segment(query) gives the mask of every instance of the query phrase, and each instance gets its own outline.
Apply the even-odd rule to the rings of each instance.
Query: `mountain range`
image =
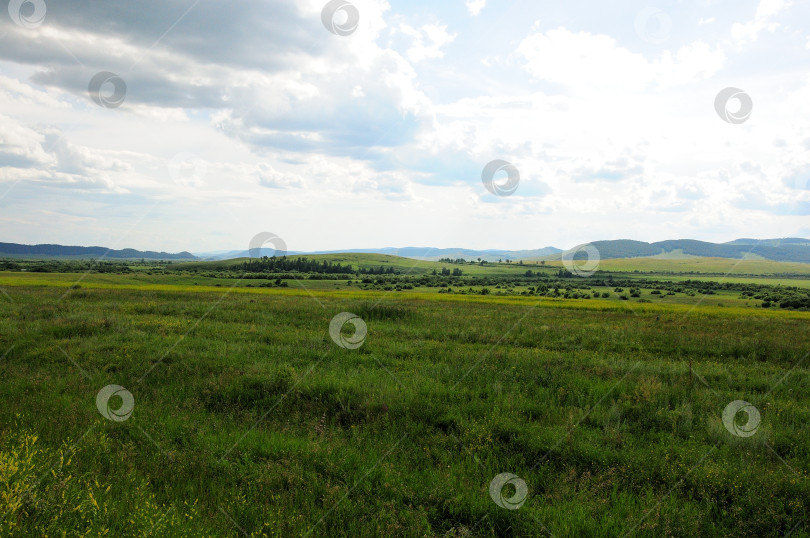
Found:
[[[649,257],[713,257],[738,259],[747,258],[794,262],[810,263],[810,240],[801,238],[785,238],[783,239],[739,239],[721,244],[687,239],[662,241],[651,243],[629,240],[595,241],[590,244],[597,248],[602,259]],[[576,254],[573,258],[585,258],[587,253],[582,252]]]
[[[714,243],[689,239],[669,240],[651,243],[626,239],[620,240],[595,241],[589,244],[597,248],[602,259],[653,257],[669,258],[712,257],[739,259],[745,258],[810,263],[810,239],[801,238],[757,239],[744,238],[724,243]],[[178,253],[143,251],[132,249],[115,250],[102,247],[65,246],[49,244],[41,245],[25,245],[13,243],[0,243],[0,257],[82,258],[173,260],[220,260],[249,257],[249,251],[243,250],[191,253],[186,251]],[[575,249],[564,250],[550,246],[545,248],[522,250],[506,250],[498,249],[480,250],[457,248],[414,247],[301,252],[290,250],[289,255],[352,253],[385,254],[424,260],[456,259],[496,261],[503,260],[558,260],[566,253],[575,252],[574,259],[584,258],[586,253]],[[262,249],[259,254],[271,256],[275,254],[274,249]]]
[[[432,261],[446,258],[455,259],[463,258],[467,260],[475,260],[479,258],[486,261],[529,259],[537,259],[562,253],[562,250],[554,247],[547,247],[538,249],[514,251],[493,249],[479,250],[456,248],[410,247],[399,248],[387,247],[376,249],[353,249],[329,251],[311,251],[307,252],[289,251],[288,255],[353,253],[360,254],[383,254]],[[249,250],[241,251],[228,251],[209,253],[201,253],[197,255],[203,259],[219,260],[249,257]],[[273,249],[261,249],[261,255],[273,256]]]
[[[199,258],[188,252],[174,253],[143,251],[132,249],[117,250],[95,246],[90,247],[74,246],[65,246],[52,244],[27,245],[12,243],[0,243],[0,257],[21,258],[27,257],[36,258],[69,258],[86,259],[90,258],[97,259],[103,258],[108,259],[128,259],[191,260]]]

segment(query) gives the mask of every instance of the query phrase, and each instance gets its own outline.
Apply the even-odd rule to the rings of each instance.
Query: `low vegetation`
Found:
[[[445,294],[515,295],[573,299],[604,299],[670,302],[689,302],[689,298],[719,296],[723,305],[810,311],[810,286],[802,286],[807,280],[795,280],[796,285],[771,284],[767,278],[756,278],[744,282],[723,278],[687,278],[671,279],[664,275],[600,271],[587,278],[576,276],[565,268],[553,265],[501,264],[447,260],[436,262],[417,262],[391,256],[357,255],[352,259],[342,260],[338,257],[280,257],[201,263],[146,262],[74,261],[0,261],[0,268],[17,273],[79,274],[83,275],[112,274],[139,276],[141,282],[170,283],[191,279],[198,285],[261,287],[320,287],[319,283],[329,282],[362,290],[393,291],[432,291]],[[613,293],[618,288],[634,290],[625,294]]]
[[[439,263],[417,274],[347,275],[347,280],[330,280],[327,273],[298,274],[268,288],[229,270],[199,271],[136,263],[120,274],[3,272],[0,276],[0,534],[7,536],[83,535],[136,536],[665,536],[807,536],[810,495],[810,336],[807,312],[762,306],[765,288],[730,289],[723,283],[650,281],[596,275],[591,279],[568,278],[556,268],[515,268],[512,274],[482,282],[483,275],[441,276]],[[330,320],[342,311],[358,315],[368,327],[364,344],[357,349],[343,349],[329,336]],[[525,482],[529,494],[518,510],[501,509],[490,496],[490,482],[501,473],[512,473]],[[98,390],[115,383],[134,395],[133,415],[119,422],[108,420],[97,409]],[[740,399],[754,405],[762,417],[753,437],[737,437],[721,419],[726,405]]]

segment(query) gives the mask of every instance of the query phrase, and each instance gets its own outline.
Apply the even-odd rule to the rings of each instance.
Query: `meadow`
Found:
[[[527,267],[496,267],[503,284],[488,293],[440,293],[430,285],[401,291],[361,280],[286,279],[287,286],[257,287],[256,281],[238,280],[209,265],[171,268],[134,265],[128,274],[0,272],[0,535],[18,536],[810,536],[810,335],[810,312],[762,307],[737,292],[652,297],[650,288],[627,300],[612,288],[588,285],[588,298],[529,294],[534,282],[514,281]],[[343,311],[357,315],[368,329],[361,346],[354,349],[351,323],[330,335],[330,322]],[[723,422],[724,409],[737,400],[752,405]],[[110,385],[120,386],[111,400],[99,405],[99,391]],[[415,265],[425,277],[438,266],[422,262]],[[511,472],[499,496],[494,478]],[[474,279],[488,269],[472,265]]]
[[[806,278],[810,276],[810,264],[793,262],[782,262],[767,260],[752,259],[732,260],[725,258],[699,257],[669,258],[646,257],[640,258],[606,259],[600,261],[600,268],[607,271],[626,272],[649,272],[675,274],[681,273],[725,275],[757,275],[761,276],[787,274],[800,275]],[[548,261],[549,265],[560,267],[562,263],[558,261]]]

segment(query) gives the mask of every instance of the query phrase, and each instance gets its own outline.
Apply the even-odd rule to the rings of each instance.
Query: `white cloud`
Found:
[[[416,63],[428,59],[436,59],[444,57],[444,53],[441,48],[450,43],[456,38],[456,34],[447,33],[447,25],[428,24],[424,25],[420,28],[415,28],[407,24],[401,24],[399,27],[399,32],[412,38],[412,44],[406,54],[408,59],[412,62]]]
[[[468,10],[471,15],[476,16],[483,10],[486,5],[486,0],[466,0],[466,6]]]
[[[572,32],[564,28],[559,28],[543,33],[537,33],[523,39],[516,52],[526,60],[525,69],[537,78],[565,86],[576,94],[594,88],[614,87],[629,91],[640,91],[686,84],[713,76],[723,65],[726,57],[721,50],[710,48],[706,43],[696,42],[682,47],[675,53],[665,51],[651,61],[641,54],[632,52],[620,46],[613,37],[582,32]]]
[[[291,174],[283,174],[267,163],[259,163],[258,169],[259,184],[264,187],[280,189],[289,188],[300,188],[304,186],[303,180],[298,176]]]
[[[760,0],[753,20],[743,23],[736,23],[732,26],[731,35],[735,42],[740,45],[757,41],[760,33],[765,29],[769,32],[773,32],[779,28],[780,24],[772,20],[787,10],[794,4],[794,0]]]
[[[57,186],[68,186],[93,189],[103,189],[109,192],[125,192],[125,189],[116,184],[109,175],[130,170],[129,165],[112,153],[71,143],[62,131],[53,127],[28,127],[9,117],[0,115],[0,182],[15,184],[21,181],[30,181]]]
[[[32,165],[41,166],[47,166],[55,163],[55,159],[42,149],[45,138],[43,134],[6,116],[0,116],[0,156],[2,156],[3,168],[9,168],[13,167],[26,168]]]
[[[7,30],[0,56],[0,183],[17,186],[6,196],[2,221],[16,240],[112,244],[158,201],[162,204],[137,226],[129,246],[152,249],[238,248],[259,230],[279,232],[294,250],[414,244],[517,248],[554,244],[562,247],[602,238],[664,239],[672,234],[717,240],[738,235],[794,235],[801,217],[783,216],[773,209],[810,196],[802,187],[810,137],[810,81],[804,69],[805,41],[784,52],[777,71],[760,58],[770,58],[765,39],[751,40],[776,27],[789,2],[742,0],[738,13],[757,13],[750,26],[736,28],[738,42],[715,22],[727,19],[710,5],[687,42],[678,22],[698,19],[694,11],[670,7],[674,31],[664,45],[648,47],[633,32],[631,10],[617,26],[608,16],[597,29],[591,23],[603,7],[587,4],[589,17],[562,16],[537,4],[499,11],[499,21],[481,32],[482,20],[468,17],[463,8],[445,21],[420,4],[391,6],[383,0],[353,0],[362,15],[358,31],[347,37],[334,36],[321,25],[322,0],[268,1],[245,12],[215,3],[193,11],[153,49],[155,21],[176,20],[173,3],[144,0],[149,7],[122,5],[111,26],[114,8],[102,3],[83,4],[74,11],[55,3],[44,26],[27,33],[0,20],[0,35]],[[498,157],[514,163],[521,170],[521,186],[510,199],[493,199],[480,184],[481,166]],[[126,80],[129,89],[125,105],[115,110],[98,107],[87,96],[87,79],[98,70],[114,70]],[[713,111],[718,90],[734,84],[754,97],[754,113],[744,125],[727,125]],[[32,223],[31,214],[55,219],[71,207],[65,227]],[[202,160],[184,160],[173,177],[169,162],[190,153]],[[470,15],[480,14],[484,0],[467,1]],[[752,210],[739,207],[759,198],[767,205]],[[742,63],[740,42],[751,44]],[[82,226],[82,218],[93,217],[98,225]]]

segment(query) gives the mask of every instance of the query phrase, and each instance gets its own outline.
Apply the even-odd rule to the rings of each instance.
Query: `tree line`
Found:
[[[393,267],[384,267],[384,266],[354,269],[350,264],[345,265],[324,260],[320,261],[303,257],[294,258],[282,257],[269,257],[265,256],[244,262],[239,267],[243,272],[252,273],[293,272],[327,274],[356,274],[360,275],[367,274],[373,275],[390,274],[397,274]]]

